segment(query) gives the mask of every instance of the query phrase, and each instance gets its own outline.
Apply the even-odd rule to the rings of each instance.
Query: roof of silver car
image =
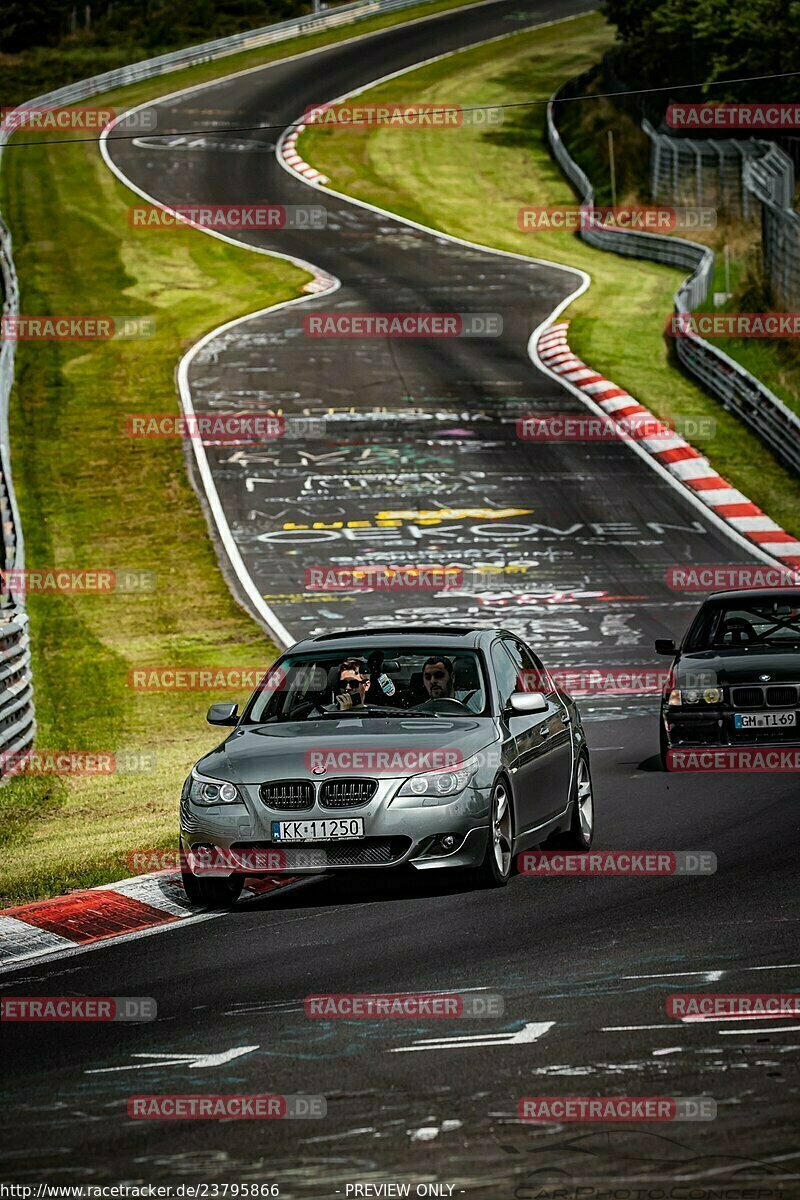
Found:
[[[367,629],[354,629],[330,632],[305,639],[296,646],[318,646],[322,643],[350,641],[361,645],[365,642],[391,640],[417,643],[431,641],[437,644],[463,644],[476,645],[480,636],[488,632],[498,632],[469,625],[419,624],[421,625],[387,626],[375,627]]]

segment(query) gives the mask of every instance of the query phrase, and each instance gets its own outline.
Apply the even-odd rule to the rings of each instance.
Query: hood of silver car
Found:
[[[424,771],[427,763],[444,767],[465,760],[495,742],[498,733],[492,718],[362,718],[346,717],[262,725],[247,729],[238,729],[221,745],[198,762],[197,770],[201,773],[245,784],[257,784],[266,780],[334,778],[338,773],[353,776],[406,776]],[[453,752],[445,762],[440,756],[447,751]]]

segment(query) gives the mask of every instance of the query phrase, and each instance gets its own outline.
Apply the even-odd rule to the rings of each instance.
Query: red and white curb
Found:
[[[666,425],[654,429],[654,436],[636,437],[636,426],[641,423],[651,429],[660,424],[658,419],[624,390],[590,368],[570,350],[567,339],[568,321],[562,321],[546,328],[539,337],[536,346],[538,356],[549,370],[584,393],[615,422],[624,421],[624,429],[685,488],[761,551],[771,555],[790,567],[800,567],[800,541],[785,531],[742,493],[716,472],[707,459],[679,435],[670,431]]]
[[[328,178],[307,163],[298,153],[296,147],[297,138],[306,128],[306,124],[298,124],[290,128],[278,147],[277,153],[291,169],[308,180],[321,184],[329,182]],[[317,269],[315,277],[301,289],[306,293],[315,294],[322,294],[332,289],[337,281]]]
[[[297,151],[296,143],[299,136],[306,128],[306,124],[298,124],[291,127],[286,135],[281,141],[278,152],[285,162],[294,171],[309,180],[322,184],[329,182],[328,178],[305,161]]]
[[[191,906],[185,895],[178,871],[164,870],[77,892],[0,911],[0,968],[8,968],[40,957],[78,949],[92,944],[154,929],[209,913]],[[271,876],[249,879],[241,898],[244,902],[300,881],[298,876]]]

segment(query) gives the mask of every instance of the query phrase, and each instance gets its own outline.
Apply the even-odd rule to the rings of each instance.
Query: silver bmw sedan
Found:
[[[478,885],[492,887],[507,884],[518,853],[542,844],[585,851],[592,845],[594,804],[589,752],[578,708],[571,696],[556,684],[534,651],[510,631],[465,626],[419,626],[330,633],[298,642],[273,664],[239,715],[236,704],[213,704],[207,713],[210,724],[231,728],[225,739],[197,763],[183,786],[180,805],[181,876],[191,902],[216,907],[236,901],[247,875],[410,868],[420,871],[453,868],[470,871]]]

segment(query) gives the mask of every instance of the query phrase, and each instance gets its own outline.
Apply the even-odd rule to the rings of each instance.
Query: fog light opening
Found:
[[[456,850],[463,840],[461,835],[450,833],[446,833],[434,836],[424,851],[425,856],[431,856],[436,857],[449,854]]]

